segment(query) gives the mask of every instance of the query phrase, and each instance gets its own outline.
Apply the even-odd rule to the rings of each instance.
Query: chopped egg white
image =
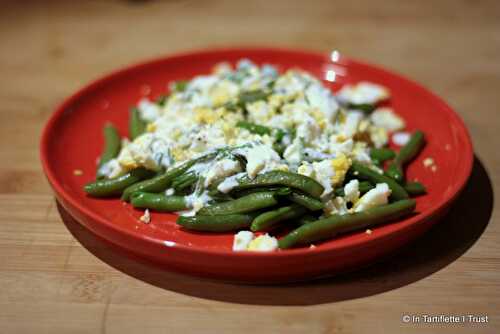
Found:
[[[317,162],[309,163],[305,161],[298,169],[297,173],[310,177],[314,179],[323,186],[324,190],[322,195],[323,197],[329,194],[333,191],[333,187],[342,183],[349,168],[350,168],[352,161],[343,154],[339,154],[336,158],[324,160]]]
[[[429,167],[433,165],[434,165],[434,159],[429,157],[425,159],[424,158],[423,163],[424,167]]]
[[[357,133],[359,125],[364,116],[361,112],[357,112],[356,111],[352,112],[347,115],[343,131],[344,136],[348,138],[352,137]]]
[[[278,242],[276,238],[268,235],[269,234],[263,234],[265,235],[261,235],[254,239],[250,242],[247,248],[248,251],[261,251],[265,252],[272,251],[276,250],[278,247]]]
[[[217,190],[221,192],[222,193],[228,193],[233,189],[239,185],[239,184],[238,180],[246,175],[246,173],[239,173],[232,176],[226,178],[217,186]]]
[[[352,105],[375,104],[388,98],[389,98],[390,94],[387,88],[373,83],[365,82],[359,82],[358,84],[352,85],[346,85],[341,88],[337,95],[342,102],[352,104]]]
[[[374,111],[370,116],[370,118],[374,125],[385,129],[390,132],[398,131],[405,127],[405,123],[403,119],[394,113],[394,111],[390,108],[382,107],[384,108],[379,108]]]
[[[407,132],[397,132],[392,135],[392,141],[395,145],[399,146],[403,146],[407,144],[409,141],[411,137],[411,134]]]
[[[235,174],[241,171],[241,167],[240,163],[236,160],[228,159],[227,158],[215,162],[208,171],[205,176],[205,188],[212,184],[214,180],[222,179]]]
[[[312,107],[316,107],[320,110],[327,121],[332,122],[335,120],[336,115],[339,108],[338,104],[335,99],[330,90],[329,90],[318,85],[312,85],[306,90],[305,95],[309,103]]]
[[[298,165],[302,160],[303,153],[304,149],[304,146],[302,141],[301,138],[296,138],[285,150],[283,154],[284,159],[290,164],[294,165]]]
[[[193,209],[183,213],[184,216],[189,216],[193,215],[207,204],[210,199],[211,199],[207,191],[206,191],[199,195],[195,193],[185,197],[188,208],[189,207]]]
[[[139,101],[138,106],[139,114],[140,112],[140,117],[144,120],[148,122],[152,122],[159,118],[161,111],[161,109],[159,105],[150,101],[149,99],[145,98],[144,98]]]
[[[257,145],[245,151],[245,156],[247,160],[246,170],[249,177],[253,178],[259,173],[275,169],[281,165],[281,159],[278,153],[268,146],[264,145]]]
[[[140,221],[144,222],[142,223],[149,224],[151,222],[151,218],[150,214],[149,209],[146,209],[144,213],[140,218]]]
[[[355,212],[359,212],[364,211],[371,208],[383,205],[388,203],[388,199],[391,193],[390,189],[386,183],[378,183],[376,187],[370,190],[361,197],[355,204],[353,208]]]
[[[344,215],[349,213],[349,211],[347,207],[347,203],[344,198],[338,196],[332,199],[328,200],[325,204],[325,206],[324,211],[327,216],[334,215]]]
[[[360,195],[359,186],[359,181],[356,179],[354,179],[350,181],[344,186],[344,197],[345,201],[353,203],[356,203],[358,200]]]
[[[234,235],[232,251],[256,251],[267,252],[276,250],[278,247],[278,243],[277,239],[267,234],[267,233],[256,237],[251,231],[241,231]]]
[[[232,246],[233,251],[243,251],[247,250],[248,247],[254,237],[254,234],[250,231],[239,231],[234,237],[233,244],[233,248]]]

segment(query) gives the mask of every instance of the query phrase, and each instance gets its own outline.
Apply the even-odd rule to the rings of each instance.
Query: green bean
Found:
[[[254,217],[253,215],[247,214],[230,214],[226,215],[209,215],[211,216],[198,215],[191,217],[179,216],[176,223],[184,228],[191,230],[209,232],[226,232],[238,230],[249,227]]]
[[[230,201],[235,199],[228,194],[227,194],[219,192],[210,192],[209,191],[208,196],[213,200],[209,201],[209,204],[214,204],[220,202],[225,202]]]
[[[182,196],[167,196],[163,194],[149,193],[140,192],[136,192],[131,195],[131,204],[136,208],[146,208],[162,212],[168,212],[184,210],[188,208],[185,198]]]
[[[375,110],[376,106],[375,104],[366,104],[368,103],[362,104],[355,104],[352,103],[348,104],[348,109],[353,109],[362,111],[366,113],[370,113]]]
[[[188,179],[183,182],[179,184],[175,187],[173,188],[177,191],[181,191],[195,184],[196,184],[199,179],[199,177],[195,175],[191,175]]]
[[[190,81],[183,80],[179,80],[175,82],[174,82],[172,86],[173,90],[176,92],[184,92],[186,89],[189,82]]]
[[[271,135],[272,131],[272,129],[268,127],[260,125],[246,121],[238,121],[236,125],[237,127],[245,129],[252,133],[262,135]]]
[[[372,148],[370,151],[370,156],[373,162],[377,165],[379,165],[388,160],[393,159],[396,155],[396,154],[393,150],[386,148]]]
[[[324,190],[323,186],[313,179],[304,175],[283,171],[271,171],[266,173],[258,175],[253,179],[243,178],[239,181],[239,185],[234,189],[244,189],[256,187],[273,186],[281,185],[299,190],[316,198],[320,197]]]
[[[400,183],[404,182],[404,173],[403,169],[404,165],[411,161],[421,150],[425,144],[425,137],[422,131],[416,130],[412,135],[410,139],[407,144],[402,147],[391,164],[388,167],[385,174]]]
[[[358,189],[361,195],[365,193],[374,188],[373,184],[371,182],[367,181],[360,181],[359,184]],[[335,189],[335,195],[338,196],[342,197],[345,196],[344,189],[345,188],[341,187]]]
[[[198,178],[198,177],[195,173],[191,172],[190,172],[180,176],[174,180],[172,181],[172,185],[171,185],[175,190],[179,191],[188,187],[192,185],[197,182]]]
[[[256,102],[262,100],[266,100],[271,94],[270,92],[266,92],[262,90],[255,90],[251,91],[241,92],[238,97],[238,103],[243,109],[246,104],[247,104]]]
[[[137,168],[123,175],[116,178],[99,180],[90,183],[84,186],[84,191],[92,197],[108,197],[119,196],[123,191],[125,189],[131,185],[141,180],[152,176],[154,172],[147,170],[143,168]]]
[[[106,163],[111,160],[117,157],[120,151],[121,147],[121,142],[120,137],[118,131],[111,123],[108,123],[104,126],[103,131],[105,140],[105,144],[104,149],[100,158],[97,173],[97,178],[101,178],[105,176],[101,173],[101,167]]]
[[[278,242],[279,248],[284,249],[299,245],[303,245],[322,240],[332,238],[338,234],[352,231],[388,222],[399,218],[409,214],[414,211],[416,204],[415,200],[411,199],[406,199],[382,206],[373,208],[357,213],[341,215],[335,215],[303,225],[294,230],[282,238]]]
[[[274,129],[273,133],[276,139],[276,142],[281,142],[283,139],[287,134],[291,136],[289,137],[295,137],[295,129],[287,130],[286,130],[279,128],[274,128],[273,131]]]
[[[296,221],[299,225],[304,225],[318,220],[318,218],[310,214],[305,214]]]
[[[231,195],[238,198],[244,196],[254,193],[261,192],[273,192],[278,196],[284,196],[288,195],[292,192],[291,189],[292,188],[275,186],[271,186],[269,187],[258,187],[252,188],[238,189],[235,191],[231,191]]]
[[[271,93],[272,92],[266,92],[262,90],[255,90],[251,91],[241,92],[238,96],[237,100],[234,102],[229,102],[224,104],[223,107],[230,111],[236,111],[239,109],[246,110],[246,105],[254,102],[262,100],[266,100]]]
[[[292,205],[279,208],[271,211],[265,212],[257,216],[253,221],[250,227],[250,230],[255,232],[260,231],[268,231],[276,227],[280,223],[284,221],[293,219],[301,216],[308,210],[301,205],[297,204],[292,204]]]
[[[284,152],[285,151],[287,146],[285,144],[281,143],[279,143],[275,142],[273,145],[273,150],[277,152],[282,158]]]
[[[409,195],[416,196],[425,194],[427,191],[425,187],[422,183],[418,182],[414,181],[416,182],[407,182],[404,184],[404,188],[407,192]]]
[[[294,192],[287,196],[289,200],[293,202],[301,205],[309,210],[314,211],[320,210],[324,208],[324,204],[320,201],[316,199],[306,195]]]
[[[177,167],[169,169],[165,173],[144,181],[132,185],[125,190],[122,195],[121,200],[127,201],[132,193],[137,192],[149,192],[154,193],[164,191],[170,186],[173,180],[186,172],[190,168],[195,164],[203,160],[212,158],[216,153],[212,153],[207,155],[194,159],[188,161]]]
[[[368,180],[374,184],[381,183],[386,183],[391,190],[391,199],[395,200],[399,200],[408,198],[408,194],[403,187],[394,180],[373,170],[368,167],[363,165],[358,162],[354,161],[352,164],[351,168],[355,176],[359,178]]]
[[[146,124],[140,117],[139,112],[137,108],[133,108],[130,113],[129,126],[129,135],[131,139],[132,140],[133,140],[144,133],[146,129]]]
[[[200,215],[221,215],[230,214],[245,213],[272,206],[278,203],[277,199],[275,198],[276,194],[273,192],[259,192],[247,195],[234,200],[216,204],[202,208],[199,212]]]
[[[156,104],[161,107],[164,107],[169,97],[168,95],[164,95],[160,96],[156,101]]]

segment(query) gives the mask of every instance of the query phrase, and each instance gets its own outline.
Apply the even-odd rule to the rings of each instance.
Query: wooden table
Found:
[[[3,2],[0,18],[0,332],[5,333],[316,333],[460,333],[497,333],[500,326],[500,243],[499,210],[494,207],[493,192],[500,190],[499,118],[500,92],[500,1],[429,1],[425,6],[416,1],[386,1],[382,3],[355,1],[232,1],[97,1]],[[56,105],[65,97],[86,83],[113,69],[148,58],[193,48],[256,44],[267,46],[297,47],[325,51],[335,48],[348,55],[377,63],[416,79],[446,99],[464,119],[473,137],[477,157],[471,181],[449,216],[422,239],[383,263],[348,275],[313,283],[278,286],[241,286],[201,280],[162,271],[122,255],[69,219],[62,220],[39,163],[38,145],[41,129]],[[488,323],[404,323],[403,315],[425,315],[465,315],[488,316]]]

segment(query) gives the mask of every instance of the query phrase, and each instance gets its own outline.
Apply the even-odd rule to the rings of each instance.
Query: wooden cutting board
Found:
[[[321,333],[496,333],[500,326],[500,217],[492,194],[499,191],[500,165],[499,143],[500,67],[500,3],[496,1],[469,2],[465,1],[414,2],[386,1],[382,3],[358,1],[337,2],[325,1],[170,1],[3,2],[0,16],[0,333]],[[305,48],[322,51],[335,48],[353,57],[369,60],[413,78],[445,98],[463,117],[473,137],[477,157],[471,181],[449,216],[423,238],[391,258],[366,269],[339,277],[316,282],[279,286],[234,285],[198,279],[167,272],[129,257],[96,237],[70,219],[63,221],[41,169],[38,154],[38,142],[42,127],[56,105],[65,97],[86,83],[109,71],[134,62],[174,52],[207,46],[262,45]],[[447,323],[440,317],[430,324],[423,315],[464,316],[465,322]]]

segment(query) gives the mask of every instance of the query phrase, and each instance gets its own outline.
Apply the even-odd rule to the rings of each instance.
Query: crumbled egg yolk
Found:
[[[327,124],[327,121],[325,115],[318,109],[313,109],[311,112],[312,117],[315,119],[319,127],[323,130],[324,130]]]
[[[148,132],[152,132],[156,131],[157,127],[155,123],[148,123],[146,126],[146,131]]]
[[[263,234],[265,235],[261,235],[254,239],[250,242],[247,248],[248,251],[272,251],[276,249],[277,249],[278,245],[277,239],[268,235],[269,234]]]
[[[267,234],[268,233],[255,237],[254,233],[250,231],[241,231],[234,235],[232,251],[275,251],[278,247],[278,243],[277,239]]]
[[[332,185],[337,185],[343,182],[344,179],[346,174],[352,163],[352,161],[349,157],[348,159],[345,154],[341,153],[339,156],[331,161],[332,167],[335,172],[335,173],[331,180],[332,181]]]
[[[174,157],[176,161],[181,161],[186,159],[188,155],[186,151],[186,150],[180,148],[176,148],[171,151],[173,156]]]
[[[228,102],[233,99],[236,95],[238,91],[238,87],[234,84],[227,81],[223,81],[214,88],[211,92],[210,96],[212,100],[214,106],[220,106]]]

